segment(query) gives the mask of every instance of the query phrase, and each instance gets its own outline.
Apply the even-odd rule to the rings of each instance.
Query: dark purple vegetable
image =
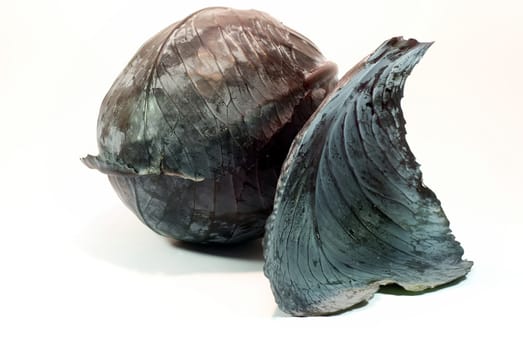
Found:
[[[262,236],[265,221],[272,208],[275,187],[282,163],[295,135],[336,82],[336,66],[326,60],[309,40],[264,13],[252,10],[243,11],[226,8],[208,8],[195,13],[163,30],[145,43],[116,80],[102,103],[98,123],[98,143],[100,154],[82,159],[86,165],[106,173],[123,202],[149,227],[160,234],[191,242],[231,243]]]
[[[430,45],[400,38],[393,38],[383,44],[342,79],[335,90],[328,96],[296,138],[283,167],[277,189],[274,210],[267,223],[266,235],[264,239],[265,273],[269,279],[277,302],[281,309],[294,315],[320,315],[338,312],[370,298],[383,285],[395,283],[410,291],[419,291],[450,282],[467,274],[473,263],[462,259],[463,250],[450,231],[448,221],[435,194],[423,184],[421,171],[406,141],[405,121],[400,106],[405,80]]]
[[[243,11],[226,8],[208,8],[197,12],[163,30],[143,45],[114,83],[103,101],[98,121],[98,156],[87,156],[81,160],[88,166],[107,174],[112,185],[124,203],[150,228],[160,234],[188,242],[209,243],[233,243],[260,237],[266,231],[264,242],[265,271],[280,309],[294,315],[322,315],[336,313],[368,299],[383,285],[397,284],[409,291],[418,291],[444,284],[466,275],[473,263],[462,259],[463,250],[450,231],[448,220],[435,194],[423,184],[421,171],[406,141],[405,121],[400,106],[405,80],[431,44],[392,37],[337,82],[335,65],[327,61],[308,39],[259,11]]]

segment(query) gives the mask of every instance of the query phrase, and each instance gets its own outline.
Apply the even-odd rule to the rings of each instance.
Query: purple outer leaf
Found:
[[[368,299],[383,285],[395,283],[410,291],[418,291],[444,284],[464,276],[471,268],[473,262],[462,260],[463,250],[450,232],[449,223],[435,194],[423,184],[421,171],[406,142],[405,122],[400,106],[405,80],[413,68],[431,44],[397,38],[387,41],[346,75],[297,136],[286,160],[279,180],[273,213],[268,220],[264,242],[265,270],[278,304],[283,311],[296,315],[321,315],[339,312]]]

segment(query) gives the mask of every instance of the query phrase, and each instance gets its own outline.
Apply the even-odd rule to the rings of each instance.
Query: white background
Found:
[[[96,154],[96,122],[99,105],[109,86],[141,44],[162,28],[200,8],[219,4],[208,1],[16,1],[0,4],[0,116],[1,120],[0,283],[0,349],[10,349],[229,348],[302,348],[468,348],[521,349],[522,280],[521,275],[522,224],[523,78],[523,9],[519,1],[320,1],[295,3],[280,1],[223,1],[218,5],[262,9],[312,39],[329,59],[338,63],[341,74],[389,37],[400,35],[426,41],[436,41],[408,80],[403,103],[410,145],[421,164],[426,184],[437,193],[450,220],[453,231],[465,249],[465,257],[476,262],[466,280],[454,286],[413,297],[379,293],[364,307],[333,317],[292,318],[278,311],[265,276],[259,241],[227,251],[191,249],[168,241],[146,229],[120,202],[104,175],[83,166],[78,159],[88,153]]]

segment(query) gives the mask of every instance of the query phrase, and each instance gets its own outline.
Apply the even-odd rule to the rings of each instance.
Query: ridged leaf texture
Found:
[[[444,284],[459,278],[470,270],[472,263],[462,259],[463,249],[451,233],[448,220],[435,194],[423,184],[421,171],[406,141],[405,120],[400,106],[405,80],[431,44],[396,37],[383,44],[344,77],[330,96],[326,99],[296,138],[284,165],[278,184],[274,208],[266,226],[265,249],[265,274],[269,279],[277,302],[282,310],[295,315],[318,315],[338,312],[368,299],[383,285],[395,283],[410,291],[418,291]]]

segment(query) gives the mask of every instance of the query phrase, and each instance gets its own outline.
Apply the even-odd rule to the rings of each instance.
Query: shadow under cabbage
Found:
[[[214,245],[204,246],[176,241],[156,234],[144,225],[130,212],[123,208],[113,208],[112,210],[102,213],[88,221],[77,239],[77,243],[83,251],[97,259],[102,260],[121,267],[145,273],[161,273],[173,275],[200,273],[218,273],[229,272],[233,273],[246,272],[261,272],[263,268],[263,253],[260,239],[230,246],[218,246]]]
[[[462,276],[462,277],[445,284],[432,288],[420,291],[408,291],[404,289],[404,288],[397,284],[392,284],[381,286],[378,293],[382,294],[400,296],[414,296],[432,293],[458,284],[468,278],[466,276]]]

